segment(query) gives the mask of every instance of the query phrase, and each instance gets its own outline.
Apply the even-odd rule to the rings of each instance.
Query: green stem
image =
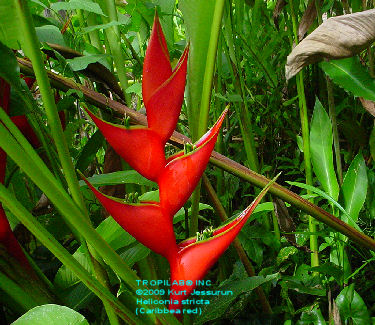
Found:
[[[197,138],[196,140],[200,137],[206,132],[208,124],[208,120],[211,94],[212,92],[212,83],[214,72],[215,63],[217,50],[218,40],[223,12],[224,6],[224,0],[216,0],[209,42],[204,75],[200,108],[200,109]]]
[[[104,51],[103,47],[100,41],[99,32],[100,31],[96,29],[88,33],[92,45],[98,49],[102,54]],[[96,19],[97,15],[93,13],[89,13],[87,17],[87,22],[88,26],[94,26],[98,24]]]
[[[31,15],[25,0],[16,0],[20,26],[24,37],[24,49],[33,64],[35,74],[42,97],[51,131],[58,153],[69,189],[74,200],[82,211],[86,211],[86,208],[79,187],[75,172],[61,124],[54,98],[46,71],[39,46],[39,42],[37,38]]]
[[[310,148],[309,129],[307,109],[307,106],[304,88],[303,71],[300,71],[296,77],[297,89],[299,100],[300,117],[301,121],[302,133],[304,152],[305,171],[306,177],[306,184],[313,185],[312,169],[311,160]],[[310,248],[313,253],[311,255],[311,266],[319,266],[318,246],[318,242],[317,235],[315,235],[317,228],[315,221],[312,216],[309,216],[309,230],[312,234],[310,236]],[[292,20],[294,39],[295,43],[298,44],[298,37],[296,16],[294,10],[293,2],[289,2]]]
[[[25,313],[27,311],[38,305],[38,303],[20,287],[19,286],[0,271],[0,287],[2,291],[3,291],[22,308]]]
[[[106,29],[105,30],[106,37],[110,46],[111,52],[117,72],[121,87],[124,93],[127,105],[131,106],[131,98],[130,94],[125,91],[128,87],[128,80],[126,75],[125,62],[123,55],[123,50],[122,50],[120,33],[119,29],[117,25],[116,25]],[[106,13],[108,17],[107,22],[118,21],[117,11],[114,0],[105,0]]]
[[[76,9],[76,11],[78,18],[81,29],[83,29],[86,25],[85,19],[83,15],[83,13],[81,9]],[[85,32],[83,35],[83,37],[85,42],[89,43],[90,41],[88,36]]]
[[[9,192],[1,183],[0,186],[0,199],[4,204],[29,230],[38,240],[56,256],[59,260],[76,274],[85,285],[99,297],[109,302],[119,313],[124,320],[129,321],[133,324],[138,324],[138,318],[129,310],[124,306],[105,288],[84,269],[61,245],[50,233],[43,228],[40,224]]]
[[[214,71],[217,49],[218,40],[224,6],[224,0],[217,0],[215,4],[213,19],[211,27],[211,31],[206,60],[206,63],[202,88],[202,93],[199,111],[199,118],[197,126],[197,130],[192,130],[193,138],[195,141],[206,132],[208,124],[209,111],[212,88],[212,83]],[[198,217],[199,211],[200,191],[201,183],[199,183],[192,195],[192,211],[189,231],[191,236],[194,236],[198,230]],[[194,134],[197,137],[194,139]]]

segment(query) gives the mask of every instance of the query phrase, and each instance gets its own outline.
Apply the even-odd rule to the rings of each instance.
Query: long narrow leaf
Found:
[[[339,188],[334,168],[332,146],[333,144],[332,125],[328,115],[317,97],[315,104],[314,112],[311,124],[310,139],[310,146],[313,168],[316,175],[324,190],[335,200],[337,200],[339,192]]]

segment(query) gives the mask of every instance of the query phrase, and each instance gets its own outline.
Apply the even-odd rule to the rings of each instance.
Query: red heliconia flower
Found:
[[[157,181],[158,178],[164,167],[166,162],[165,160],[164,145],[161,141],[159,136],[151,129],[143,127],[131,127],[127,128],[123,126],[113,124],[105,121],[97,117],[91,112],[88,109],[87,112],[114,150],[133,168],[142,175],[150,180]]]
[[[167,160],[167,164],[160,177],[158,182],[160,195],[160,205],[172,216],[181,208],[191,195],[198,183],[206,167],[216,142],[218,134],[225,117],[228,110],[226,109],[212,128],[193,146],[193,150],[188,153],[181,152],[174,155]]]
[[[165,165],[164,145],[173,132],[177,124],[183,100],[186,77],[188,52],[188,46],[185,50],[173,72],[170,64],[168,51],[163,33],[157,15],[156,15],[150,41],[147,49],[144,63],[142,89],[143,93],[143,98],[147,113],[148,128],[136,126],[128,128],[106,122],[96,116],[92,113],[87,111],[92,119],[109,143],[120,156],[129,163],[129,165],[146,178],[157,182],[160,175]]]
[[[275,177],[261,192],[257,197],[238,217],[221,227],[212,231],[212,237],[197,242],[197,238],[192,238],[182,242],[178,246],[179,249],[177,255],[169,261],[171,269],[171,281],[172,285],[170,299],[174,301],[177,300],[179,304],[171,304],[169,309],[180,309],[182,300],[186,299],[193,291],[196,286],[196,281],[202,279],[210,268],[213,266],[218,259],[229,246],[239,233],[254,210],[276,179]],[[184,285],[175,285],[177,284],[184,283]]]
[[[164,214],[158,202],[151,202],[135,204],[130,204],[126,203],[122,200],[102,194],[98,191],[83,177],[84,180],[93,192],[96,197],[115,220],[119,224],[130,234],[143,244],[155,252],[167,258],[176,254],[177,248],[175,236],[171,219],[168,215]]]
[[[4,246],[8,253],[9,253],[26,269],[30,271],[31,267],[29,263],[11,229],[8,220],[1,204],[0,205],[0,244]],[[7,114],[9,109],[10,95],[10,85],[4,80],[0,77],[0,107],[2,107]],[[7,156],[5,152],[0,148],[0,182],[4,184],[5,177]]]
[[[142,89],[143,99],[147,113],[148,127],[156,131],[160,136],[164,145],[173,132],[177,123],[183,101],[187,68],[187,63],[189,47],[186,48],[174,70],[172,72],[169,55],[165,38],[157,15],[156,13],[151,35],[147,49],[144,62],[143,71]]]
[[[156,13],[150,39],[148,45],[145,56],[143,68],[143,73],[142,88],[143,100],[146,105],[153,94],[172,74],[172,71],[169,54],[165,38],[157,15]]]
[[[185,85],[187,68],[187,61],[189,48],[187,46],[176,67],[168,79],[165,81],[157,88],[155,90],[147,101],[144,101],[147,114],[148,127],[158,133],[163,143],[165,144],[172,134],[177,124],[183,102]],[[142,98],[146,98],[144,94]]]

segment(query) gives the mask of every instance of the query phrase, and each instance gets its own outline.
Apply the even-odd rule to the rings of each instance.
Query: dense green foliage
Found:
[[[176,131],[195,140],[214,124],[227,105],[230,111],[224,122],[215,151],[269,179],[282,172],[277,182],[297,194],[281,196],[271,190],[259,205],[235,242],[211,269],[205,279],[212,280],[210,290],[232,290],[233,296],[208,296],[209,304],[201,305],[201,315],[184,317],[187,324],[375,324],[374,245],[369,237],[374,237],[375,199],[375,93],[373,50],[371,45],[354,57],[311,64],[288,82],[285,78],[285,64],[296,40],[298,25],[313,2],[318,5],[307,28],[309,34],[320,25],[322,18],[371,9],[373,2],[360,7],[356,1],[287,1],[235,0],[150,0],[104,1],[82,0],[58,1],[40,0],[14,1],[0,0],[0,76],[11,85],[9,116],[26,115],[40,142],[38,149],[30,147],[1,109],[0,146],[8,155],[4,186],[0,185],[0,198],[14,233],[33,263],[39,281],[28,279],[11,270],[21,267],[6,251],[0,240],[0,323],[11,323],[28,311],[31,320],[18,319],[14,324],[40,324],[62,312],[67,317],[48,324],[67,324],[63,320],[72,319],[71,324],[155,323],[172,324],[177,321],[172,315],[136,315],[138,279],[169,279],[170,273],[166,260],[138,242],[124,230],[107,214],[75,171],[81,172],[104,193],[132,202],[158,200],[157,185],[134,172],[111,148],[83,110],[88,108],[107,121],[118,124],[142,124],[142,66],[155,13],[159,14],[173,67],[190,41],[190,48],[185,99]],[[211,226],[218,227],[227,216],[236,216],[247,207],[259,192],[256,177],[246,178],[228,162],[228,169],[211,163],[205,171],[206,180],[173,219],[177,241],[183,240]],[[314,221],[296,202],[304,198],[346,223],[351,240],[342,233],[335,218],[331,223]],[[31,44],[23,25],[32,20],[39,42]],[[175,153],[183,142],[178,136],[166,146],[167,155]],[[31,59],[37,80],[29,90],[20,74],[35,77],[27,58]],[[32,17],[20,18],[18,3],[26,3]],[[37,72],[44,69],[53,72],[48,74],[51,85],[45,84]],[[32,47],[41,50],[43,60],[38,64],[33,58]],[[59,122],[58,111],[65,111],[66,128],[63,132]],[[124,105],[137,112],[124,116]],[[307,111],[308,125],[303,121],[304,107]],[[355,229],[368,237],[362,240]]]

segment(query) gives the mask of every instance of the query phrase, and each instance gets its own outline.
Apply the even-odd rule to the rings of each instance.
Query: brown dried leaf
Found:
[[[350,57],[358,53],[370,45],[375,39],[375,9],[371,9],[366,11],[330,18],[325,21],[292,50],[290,54],[287,58],[287,63],[285,67],[286,79],[288,80],[294,76],[306,65],[323,60],[323,58],[336,59]]]
[[[316,0],[309,0],[309,2],[299,24],[298,34],[298,38],[300,42],[301,41],[312,24],[316,18],[317,16],[316,8],[315,4]],[[319,1],[319,5],[320,5],[322,1]]]
[[[375,117],[375,102],[368,100],[364,99],[363,97],[359,97],[359,99],[361,102],[363,106],[369,113]]]
[[[274,23],[277,29],[279,29],[278,18],[282,10],[286,5],[286,0],[278,0],[275,6],[273,13],[273,17]]]

